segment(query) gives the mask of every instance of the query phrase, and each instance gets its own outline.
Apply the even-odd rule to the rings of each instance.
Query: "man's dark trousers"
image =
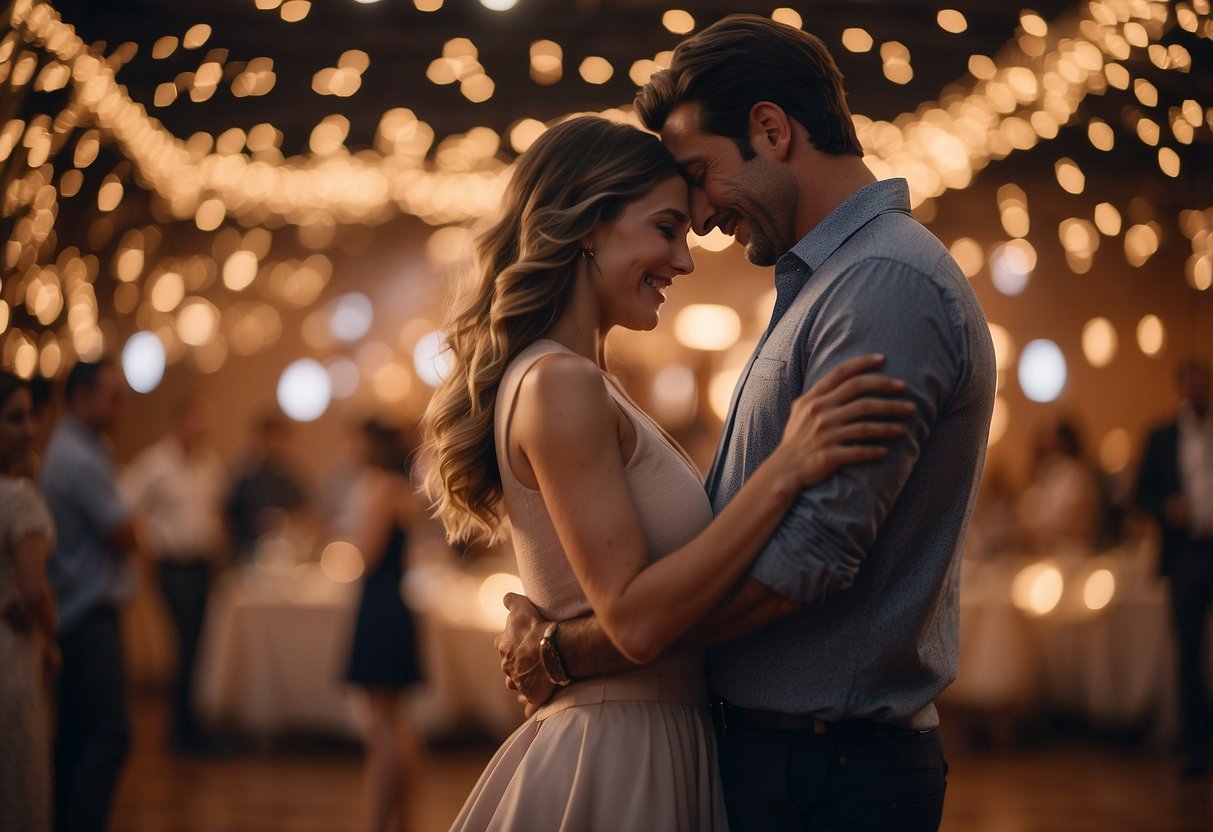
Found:
[[[812,730],[771,730],[729,725],[718,739],[725,799],[732,832],[780,832],[787,830],[822,832],[936,832],[940,822],[944,800],[947,768],[937,730],[873,735],[861,729],[853,732],[817,733]]]
[[[59,641],[63,662],[57,685],[56,731],[54,744],[55,804],[55,832],[100,832],[105,831],[113,795],[131,743],[122,647],[117,610],[101,608],[92,611],[61,635]]]

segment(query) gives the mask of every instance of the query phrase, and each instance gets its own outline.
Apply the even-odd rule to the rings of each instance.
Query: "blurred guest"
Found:
[[[346,680],[364,690],[368,716],[365,739],[367,759],[365,782],[367,804],[365,830],[409,829],[406,795],[418,764],[419,744],[413,728],[401,713],[401,689],[422,680],[413,619],[401,596],[409,529],[421,516],[409,476],[410,452],[399,431],[371,420],[362,426],[361,469],[354,483],[351,540],[363,555],[365,574],[357,613]]]
[[[196,654],[203,623],[212,570],[220,562],[225,550],[222,509],[225,473],[218,455],[207,444],[214,418],[212,405],[200,397],[190,395],[177,404],[174,427],[166,436],[140,453],[125,471],[120,484],[132,507],[143,522],[146,547],[157,561],[160,587],[176,631],[179,661],[173,695],[172,745],[186,752],[204,752],[214,747],[195,717],[192,695]]]
[[[52,381],[40,376],[35,376],[28,382],[32,405],[32,413],[37,432],[34,444],[35,464],[33,470],[37,470],[37,461],[41,459],[48,441],[51,429],[56,422],[58,415],[58,403],[54,396],[54,385]]]
[[[282,527],[290,513],[300,509],[306,504],[306,493],[290,461],[291,425],[280,413],[272,412],[262,417],[255,427],[254,445],[248,456],[238,468],[225,503],[225,512],[230,534],[233,556],[239,562],[246,563],[252,560],[259,541],[266,534]]]
[[[131,512],[119,494],[112,457],[103,435],[113,427],[123,410],[124,381],[118,366],[110,360],[77,363],[66,378],[65,413],[49,441],[39,479],[56,527],[56,541],[47,566],[51,584],[59,601],[61,621],[59,643],[64,661],[57,688],[56,734],[54,747],[56,830],[103,830],[128,749],[130,736],[122,646],[119,629],[119,607],[134,595],[137,580],[132,557],[136,547]]]
[[[1213,598],[1213,418],[1210,414],[1210,367],[1204,360],[1192,359],[1180,365],[1177,381],[1182,398],[1175,421],[1150,433],[1143,458],[1136,496],[1138,505],[1158,521],[1162,534],[1160,573],[1170,581],[1172,611],[1177,640],[1182,743],[1186,758],[1181,774],[1195,777],[1209,772],[1213,722],[1207,684],[1203,671],[1206,660],[1206,621]]]
[[[1038,458],[1033,483],[1022,495],[1018,510],[1021,531],[1029,542],[1040,551],[1070,550],[1084,552],[1093,551],[1097,540],[1101,511],[1101,496],[1099,478],[1093,465],[1085,458],[1080,434],[1076,425],[1063,419],[1038,445]]]
[[[355,505],[355,486],[365,467],[365,450],[366,444],[364,424],[351,424],[347,430],[345,446],[335,463],[327,470],[316,494],[315,511],[318,520],[331,536],[346,534],[355,525],[350,514],[360,506]]]
[[[1002,469],[991,467],[986,469],[977,496],[965,541],[965,557],[979,559],[992,558],[1018,548],[1020,544],[1016,516],[1014,492]]]
[[[53,539],[53,524],[37,487],[29,480],[37,435],[30,386],[9,372],[0,371],[0,669],[0,821],[2,832],[47,832],[50,821],[49,741],[40,682],[39,657],[48,681],[57,671],[61,657],[56,643],[57,611],[45,574],[47,556]]]
[[[1100,479],[1100,519],[1096,545],[1103,550],[1123,545],[1129,535],[1129,519],[1134,497],[1135,484],[1132,472],[1127,468],[1120,471],[1104,473]]]

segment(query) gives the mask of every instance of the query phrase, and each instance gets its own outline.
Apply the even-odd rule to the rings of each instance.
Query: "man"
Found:
[[[96,363],[78,362],[67,376],[65,413],[49,441],[39,479],[56,526],[56,542],[48,562],[48,575],[60,605],[60,647],[64,664],[58,680],[54,756],[55,782],[55,825],[57,830],[103,830],[130,741],[119,618],[119,607],[133,596],[137,584],[133,561],[135,539],[130,512],[119,495],[112,458],[104,437],[121,415],[125,383],[117,364],[107,360]]]
[[[220,458],[206,445],[213,421],[213,409],[205,399],[188,395],[176,408],[174,430],[137,456],[124,473],[121,485],[131,505],[144,521],[147,547],[157,561],[160,586],[176,631],[178,648],[178,670],[174,688],[172,746],[186,752],[206,752],[214,747],[195,717],[192,696],[195,664],[212,572],[224,552],[224,529],[221,515],[225,474]]]
[[[1210,770],[1210,746],[1213,740],[1208,689],[1204,676],[1206,620],[1213,601],[1213,416],[1210,412],[1210,366],[1204,361],[1191,358],[1180,366],[1177,379],[1182,399],[1174,422],[1151,432],[1143,458],[1136,496],[1137,505],[1156,518],[1162,530],[1160,573],[1170,581],[1172,613],[1178,647],[1178,673],[1182,744],[1186,757],[1180,772],[1183,777],[1200,777]]]
[[[237,471],[225,504],[225,514],[229,526],[233,556],[238,563],[252,562],[259,542],[264,535],[283,526],[290,514],[300,509],[308,499],[290,462],[291,426],[281,414],[275,411],[264,415],[255,425],[254,444],[248,457]]]
[[[701,235],[716,227],[743,243],[752,263],[776,267],[777,299],[771,322],[740,379],[706,486],[718,512],[779,442],[792,401],[840,361],[868,352],[887,355],[886,373],[903,379],[918,408],[905,442],[893,444],[885,461],[846,468],[802,494],[733,595],[681,640],[676,650],[718,644],[709,656],[709,684],[716,695],[722,778],[732,829],[936,829],[941,814],[946,775],[933,700],[955,675],[957,656],[957,586],[962,538],[983,463],[996,380],[988,326],[969,284],[940,242],[912,219],[904,180],[877,182],[863,162],[836,66],[819,39],[761,17],[729,16],[678,47],[669,70],[657,74],[636,98],[645,125],[659,132],[690,181],[693,227]],[[576,679],[626,667],[592,617],[559,623],[554,633],[524,598],[507,596],[512,618],[498,642],[507,676],[531,702],[544,701],[563,672]]]

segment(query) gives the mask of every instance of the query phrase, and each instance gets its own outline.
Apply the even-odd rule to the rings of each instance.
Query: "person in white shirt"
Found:
[[[1022,536],[1036,551],[1053,554],[1067,553],[1088,554],[1093,552],[1098,542],[1101,516],[1101,485],[1096,467],[1085,457],[1080,433],[1076,423],[1063,419],[1054,426],[1050,434],[1043,439],[1032,483],[1020,498],[1018,510]]]
[[[179,665],[173,693],[172,743],[178,750],[195,752],[208,750],[212,743],[196,720],[192,700],[194,667],[213,570],[225,556],[225,541],[222,502],[226,479],[221,459],[207,444],[214,417],[210,402],[193,395],[185,397],[176,408],[174,429],[135,458],[121,477],[122,489],[141,522],[147,547],[157,561],[159,584],[178,638]]]

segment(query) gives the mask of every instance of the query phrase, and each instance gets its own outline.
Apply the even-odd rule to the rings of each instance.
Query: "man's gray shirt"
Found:
[[[39,482],[56,525],[56,541],[47,564],[49,581],[58,601],[61,630],[66,633],[90,613],[99,608],[117,607],[134,596],[137,583],[134,565],[129,556],[109,550],[107,538],[129,518],[130,511],[119,495],[114,467],[109,450],[99,435],[68,414],[61,419],[49,442],[39,475]]]
[[[889,442],[890,454],[881,461],[848,466],[802,493],[755,562],[749,575],[774,591],[803,605],[802,610],[742,639],[711,650],[708,677],[714,692],[738,706],[833,719],[872,719],[924,730],[938,724],[933,700],[955,676],[958,653],[958,585],[961,546],[984,461],[995,388],[995,361],[988,325],[972,288],[943,245],[911,216],[906,182],[900,179],[875,182],[852,195],[781,258],[776,268],[777,301],[770,326],[741,377],[706,488],[718,514],[780,442],[793,401],[843,360],[870,352],[888,357],[883,372],[904,380],[917,407],[906,438]]]

